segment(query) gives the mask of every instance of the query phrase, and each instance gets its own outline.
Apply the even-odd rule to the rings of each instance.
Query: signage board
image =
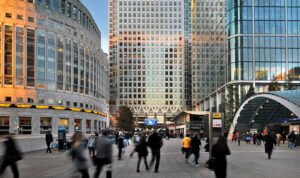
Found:
[[[213,118],[222,118],[222,114],[220,113],[213,113]]]
[[[144,122],[145,125],[157,125],[157,120],[155,119],[145,119]]]
[[[221,128],[222,126],[222,120],[220,119],[213,119],[213,127],[216,128]]]

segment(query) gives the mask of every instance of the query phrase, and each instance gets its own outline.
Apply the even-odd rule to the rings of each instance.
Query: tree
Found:
[[[125,131],[132,131],[134,128],[134,121],[133,114],[130,109],[126,106],[120,106],[119,109],[119,117],[117,118],[118,124],[118,128]]]
[[[238,109],[240,105],[240,102],[238,88],[234,86],[230,85],[232,86],[228,86],[227,90],[228,92],[227,96],[225,98],[225,121],[224,119],[225,125],[225,130],[228,130],[230,127],[230,125],[232,122],[236,112]]]
[[[285,80],[285,85],[284,89],[287,90],[294,90],[295,88],[293,83],[292,82],[292,78],[289,74],[288,77],[286,81]]]
[[[254,95],[255,94],[255,90],[252,84],[251,84],[247,93],[245,97],[245,99],[246,99]]]
[[[272,82],[270,83],[268,87],[268,91],[280,91],[280,87],[281,88],[279,84],[278,83],[278,82],[274,76],[273,77]]]

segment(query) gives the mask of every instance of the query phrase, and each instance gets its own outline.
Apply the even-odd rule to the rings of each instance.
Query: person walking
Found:
[[[254,132],[252,137],[253,141],[253,145],[256,145],[257,139],[257,134],[255,133]]]
[[[118,160],[122,160],[122,151],[124,147],[124,138],[122,133],[121,133],[118,138]]]
[[[95,142],[94,135],[91,135],[88,142],[87,147],[88,145],[89,155],[92,156],[90,157],[95,156]]]
[[[82,178],[89,178],[88,167],[88,163],[87,159],[84,155],[84,146],[82,142],[82,138],[83,140],[81,133],[75,133],[72,139],[73,141],[72,149],[70,153],[73,161],[75,162],[75,165],[78,171],[82,174]]]
[[[11,136],[6,135],[2,135],[0,138],[0,141],[4,143],[5,148],[4,155],[2,158],[2,164],[0,167],[0,176],[2,175],[6,168],[6,167],[10,166],[12,170],[14,178],[19,178],[19,174],[18,167],[16,162],[22,159],[22,155],[20,151],[18,150],[14,140]]]
[[[289,144],[289,148],[292,149],[295,147],[296,136],[293,130],[290,135],[288,137]]]
[[[152,156],[152,157],[149,167],[153,167],[151,166],[155,163],[153,162],[156,161],[155,164],[155,173],[158,173],[160,160],[160,150],[163,145],[162,138],[158,135],[156,131],[154,130],[153,134],[150,135],[148,141],[147,145],[151,148]]]
[[[108,131],[103,131],[103,133],[101,137],[96,141],[95,149],[96,153],[95,157],[93,159],[94,164],[96,167],[95,173],[94,174],[94,178],[98,178],[104,165],[107,165],[112,163],[112,144],[109,138],[108,137]],[[111,166],[111,164],[108,168],[106,173],[107,177],[112,177]]]
[[[136,146],[135,150],[138,154],[137,171],[138,172],[140,172],[140,163],[143,157],[144,160],[144,162],[146,169],[146,170],[150,170],[149,169],[148,165],[147,160],[148,153],[147,146],[146,138],[142,133],[141,136],[137,145]]]
[[[212,156],[215,160],[214,173],[215,171],[216,178],[226,178],[227,172],[227,163],[226,156],[231,154],[229,149],[227,145],[227,142],[225,137],[221,136],[218,140],[216,144],[214,146],[213,144],[212,152]]]
[[[47,153],[49,153],[47,152],[52,153],[50,146],[51,142],[53,142],[53,137],[50,131],[49,130],[46,134],[45,138],[47,146],[46,154]]]
[[[232,135],[232,144],[233,142],[236,138],[235,132],[233,132]]]
[[[191,153],[194,154],[194,160],[195,166],[199,166],[198,160],[200,155],[200,148],[201,142],[197,134],[196,135],[196,132],[191,140]]]
[[[246,143],[249,144],[250,144],[251,136],[248,132],[245,134],[246,139]]]
[[[285,144],[286,139],[287,135],[285,131],[283,131],[282,136],[281,134],[283,144]]]
[[[262,134],[259,132],[258,131],[257,138],[257,146],[261,146],[261,142],[263,138]]]
[[[137,147],[135,146],[137,146],[139,142],[140,136],[141,135],[137,134],[133,136],[133,143],[135,148]],[[130,156],[131,158],[136,151],[136,148],[135,150],[134,148],[130,154]]]
[[[274,135],[273,137],[269,131],[268,134],[264,136],[265,148],[265,153],[269,154],[268,155],[268,159],[271,159],[271,157],[274,146],[275,145],[277,144],[276,139],[275,140]]]
[[[243,138],[243,135],[239,132],[237,132],[237,134],[236,138],[238,142],[238,146],[240,146],[240,142]]]
[[[190,143],[191,143],[191,139],[189,134],[185,135],[187,136],[182,140],[182,150],[184,154],[185,152],[185,162],[188,162],[188,160],[190,153],[191,148]]]

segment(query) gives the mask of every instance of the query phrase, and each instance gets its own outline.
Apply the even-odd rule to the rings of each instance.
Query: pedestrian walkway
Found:
[[[232,155],[228,156],[228,178],[251,178],[255,177],[264,178],[282,178],[297,178],[300,174],[299,164],[300,162],[300,147],[290,151],[287,147],[287,144],[275,148],[271,161],[267,159],[267,156],[264,152],[264,147],[259,147],[242,143],[240,147],[236,144],[230,142],[229,145]],[[152,178],[192,178],[199,177],[212,178],[214,177],[214,173],[203,166],[208,158],[208,153],[205,153],[203,149],[201,150],[199,162],[200,166],[196,167],[184,162],[184,155],[180,152],[181,148],[180,139],[164,140],[164,145],[161,151],[161,160],[159,173],[154,173],[154,170],[146,171],[144,165],[141,163],[140,173],[136,173],[137,157],[137,153],[131,158],[128,156],[134,147],[130,146],[125,153],[123,160],[117,162],[117,150],[115,147],[114,152],[113,178],[135,178],[139,177]],[[33,152],[24,155],[24,159],[18,162],[21,177],[25,178],[46,177],[64,178],[69,177],[78,177],[78,174],[74,174],[75,170],[72,161],[68,155],[69,152],[55,152],[52,154],[47,154],[45,150],[41,151]],[[11,170],[7,169],[4,177],[7,178],[11,177]],[[94,168],[90,162],[91,167],[89,170],[91,178],[94,172]],[[101,173],[101,178],[104,178],[105,169]],[[193,158],[193,154],[188,161],[192,162]],[[148,155],[148,162],[151,158],[151,154]]]

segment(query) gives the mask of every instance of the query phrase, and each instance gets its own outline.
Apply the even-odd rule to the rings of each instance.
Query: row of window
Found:
[[[119,101],[120,105],[148,105],[163,105],[161,106],[168,105],[182,105],[182,101],[165,100],[141,100],[143,101],[139,100],[121,100]]]
[[[17,20],[24,20],[24,19],[23,15],[21,15],[17,14],[16,17]],[[8,18],[13,18],[12,13],[5,13],[5,17]],[[28,16],[27,18],[28,22],[32,22],[33,24],[34,20],[34,17],[32,17]]]

